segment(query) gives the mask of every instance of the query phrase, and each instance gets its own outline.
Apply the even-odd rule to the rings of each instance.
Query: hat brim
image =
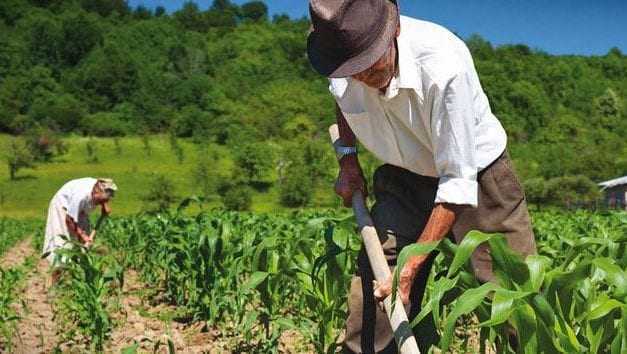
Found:
[[[321,40],[315,31],[311,32],[308,37],[307,49],[310,62],[314,69],[322,75],[331,78],[342,78],[351,76],[359,73],[369,68],[381,58],[396,35],[399,17],[397,6],[388,1],[386,5],[387,11],[386,25],[384,29],[370,47],[363,52],[353,57],[341,59],[329,58],[322,54],[320,44]]]

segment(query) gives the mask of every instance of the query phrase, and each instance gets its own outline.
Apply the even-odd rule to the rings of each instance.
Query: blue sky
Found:
[[[454,31],[465,38],[476,32],[496,45],[512,43],[523,43],[553,54],[603,55],[612,47],[618,47],[623,53],[627,53],[627,0],[465,0],[450,0],[420,1],[400,0],[402,13],[409,16],[436,22]],[[308,2],[303,0],[265,0],[271,13],[286,13],[293,17],[308,16]],[[131,7],[141,4],[151,7],[162,5],[172,12],[181,7],[185,0],[130,0]],[[197,0],[196,2],[203,10],[211,4],[213,0]],[[235,0],[240,4],[247,0]]]

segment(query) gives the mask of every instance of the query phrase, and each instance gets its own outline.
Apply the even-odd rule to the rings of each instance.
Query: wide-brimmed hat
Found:
[[[395,1],[383,0],[310,0],[309,6],[312,24],[312,29],[308,38],[308,57],[314,69],[324,76],[333,78],[346,77],[359,73],[369,68],[381,58],[395,37],[399,19],[398,8]]]

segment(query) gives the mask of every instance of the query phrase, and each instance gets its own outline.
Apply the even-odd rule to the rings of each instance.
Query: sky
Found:
[[[604,55],[613,47],[618,47],[623,53],[627,53],[627,0],[460,0],[436,0],[428,1],[400,0],[401,11],[403,15],[430,21],[443,25],[464,38],[476,33],[496,45],[521,43],[552,54]],[[308,2],[304,0],[265,0],[271,14],[286,13],[293,18],[308,16]],[[150,7],[163,6],[170,11],[176,11],[187,0],[129,0],[130,5],[134,7],[141,4]],[[207,9],[213,0],[196,0],[201,9]],[[247,0],[234,0],[240,5]]]

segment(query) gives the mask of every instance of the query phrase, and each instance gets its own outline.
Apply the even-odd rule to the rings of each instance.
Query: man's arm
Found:
[[[478,184],[476,180],[477,171],[474,123],[473,118],[472,89],[467,75],[462,73],[451,78],[442,90],[433,90],[432,127],[431,131],[434,150],[434,160],[439,178],[438,188],[435,200],[436,206],[433,210],[424,230],[419,237],[418,242],[431,242],[441,240],[450,230],[455,220],[455,215],[458,208],[477,206],[478,200]],[[411,286],[415,277],[428,257],[423,256],[410,257],[400,273],[399,286],[399,293],[404,303],[408,303]],[[374,294],[378,298],[384,298],[391,293],[392,281],[390,280],[378,287]]]
[[[81,228],[69,215],[67,216],[66,217],[66,224],[71,235],[75,237],[80,241],[86,244],[89,240],[89,235],[87,235],[85,231],[81,229]]]
[[[417,238],[417,243],[423,243],[436,242],[442,240],[448,233],[452,227],[456,217],[456,213],[460,206],[449,204],[437,204],[433,210],[421,235]],[[399,293],[403,303],[408,303],[411,289],[414,279],[429,255],[411,256],[399,274]],[[380,300],[386,298],[392,291],[392,279],[389,279],[386,283],[382,284],[375,289],[375,296]]]
[[[365,198],[367,195],[367,188],[361,167],[358,158],[357,154],[350,154],[342,157],[339,162],[340,166],[339,176],[336,182],[335,189],[336,193],[342,198],[346,207],[350,207],[352,203],[352,195],[355,190],[361,190]],[[355,136],[347,122],[338,105],[336,103],[336,116],[340,138],[340,143],[344,146],[355,146],[356,142]]]

